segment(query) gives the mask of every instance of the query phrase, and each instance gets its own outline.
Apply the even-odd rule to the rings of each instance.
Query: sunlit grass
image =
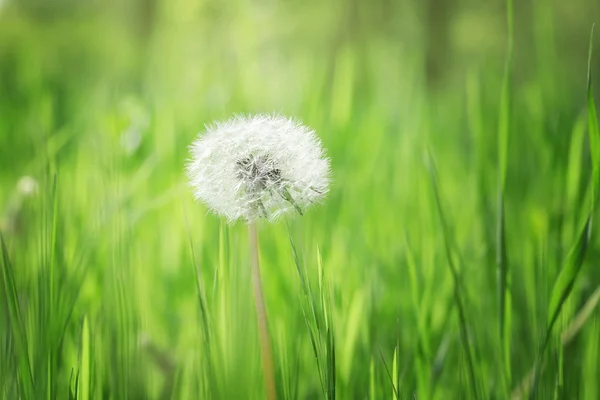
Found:
[[[297,117],[317,131],[332,161],[333,183],[326,202],[305,215],[272,225],[259,223],[261,266],[279,398],[524,398],[535,386],[538,398],[598,398],[600,363],[597,260],[600,247],[594,217],[598,175],[598,134],[591,78],[586,92],[585,43],[578,43],[581,63],[563,61],[544,24],[554,9],[536,5],[533,17],[524,16],[515,3],[513,64],[505,68],[505,48],[476,63],[461,59],[469,68],[449,71],[447,81],[435,84],[425,73],[424,23],[419,6],[392,6],[385,24],[379,8],[362,5],[352,12],[345,3],[259,6],[234,1],[228,6],[179,0],[168,6],[160,1],[148,26],[116,6],[92,15],[83,9],[50,22],[34,12],[4,4],[0,12],[0,201],[3,245],[0,260],[0,397],[9,399],[128,398],[192,399],[199,398],[261,398],[265,396],[252,294],[246,225],[229,225],[194,202],[183,172],[189,144],[206,123],[240,112],[279,112]],[[20,196],[16,182],[27,174],[40,183],[36,194]],[[536,31],[532,45],[522,33],[531,21]],[[540,60],[530,65],[524,61],[527,45]],[[507,31],[486,33],[505,42]],[[594,51],[590,56],[589,76],[594,76]]]

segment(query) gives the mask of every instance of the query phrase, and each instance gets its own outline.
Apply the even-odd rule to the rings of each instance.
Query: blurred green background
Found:
[[[600,242],[594,226],[584,262],[550,336],[535,384],[529,380],[546,330],[552,292],[568,251],[576,241],[589,209],[588,181],[592,175],[586,106],[586,71],[591,24],[600,21],[600,2],[531,0],[514,3],[514,50],[508,82],[503,86],[508,45],[507,5],[504,1],[432,0],[265,1],[139,0],[132,1],[0,0],[0,213],[4,243],[0,292],[0,397],[7,399],[224,399],[264,397],[244,223],[229,226],[193,200],[183,173],[190,143],[208,122],[238,113],[275,112],[297,117],[317,131],[332,160],[333,182],[327,201],[301,217],[259,227],[261,262],[280,398],[383,399],[520,398],[535,388],[538,398],[599,399],[600,366]],[[503,131],[508,132],[503,224],[499,224],[498,190]],[[498,231],[504,233],[508,283],[500,285],[497,271]],[[427,148],[438,169],[437,184],[429,177]],[[599,77],[600,56],[592,56],[591,73]],[[509,294],[504,313],[498,310],[503,292]],[[311,280],[311,293],[303,290],[303,274]],[[459,270],[455,281],[449,263]]]

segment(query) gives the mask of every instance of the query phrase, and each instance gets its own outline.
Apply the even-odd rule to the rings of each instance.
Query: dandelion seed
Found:
[[[191,146],[192,157],[187,166],[187,173],[196,199],[206,203],[215,213],[225,216],[230,222],[242,218],[250,222],[262,217],[272,221],[287,213],[295,211],[302,215],[307,206],[320,201],[328,191],[330,166],[320,141],[313,130],[291,119],[281,116],[257,115],[247,117],[239,116],[209,127]]]

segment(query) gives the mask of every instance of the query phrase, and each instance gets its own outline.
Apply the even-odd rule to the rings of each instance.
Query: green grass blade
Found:
[[[292,234],[289,234],[289,238],[292,251],[293,258],[295,266],[296,266],[299,277],[300,277],[302,289],[305,295],[308,295],[308,289],[306,281],[307,278],[305,276],[303,272],[296,248],[295,244],[291,235]],[[289,231],[289,226],[288,228],[288,233]]]
[[[587,220],[579,235],[578,240],[568,254],[566,259],[552,290],[550,302],[548,308],[547,333],[546,341],[548,337],[557,319],[563,305],[572,290],[575,280],[584,260],[590,239],[591,231],[591,215]]]
[[[9,331],[12,337],[14,343],[13,352],[13,356],[18,366],[19,385],[22,392],[22,396],[26,399],[34,399],[35,388],[32,371],[28,353],[28,341],[26,329],[21,311],[21,306],[19,302],[13,271],[13,267],[10,260],[3,234],[0,231],[0,243],[2,252],[1,265],[2,291],[8,314]]]
[[[307,283],[308,279],[301,265],[295,245],[288,227],[289,238],[295,265],[301,281],[301,286],[304,297],[301,302],[301,309],[303,317],[309,333],[309,337],[315,358],[319,378],[323,392],[327,394],[326,372],[322,366],[321,343],[319,339],[319,330],[317,324],[317,319],[314,304],[314,297],[311,292],[310,285]],[[305,304],[308,300],[312,318],[308,315]]]
[[[78,399],[85,400],[90,399],[91,360],[90,350],[91,348],[91,338],[89,324],[86,316],[84,317],[81,330],[80,353],[79,355],[80,359],[80,367],[78,375],[78,385],[77,389]]]
[[[52,212],[51,235],[49,271],[49,292],[50,306],[51,308],[55,299],[55,265],[56,261],[57,239],[58,213],[58,180],[56,172],[53,177],[52,194]]]
[[[600,303],[600,285],[588,299],[578,313],[570,325],[566,330],[562,332],[561,337],[561,343],[564,345],[568,345],[583,327],[593,314],[598,303]]]
[[[392,400],[393,400],[395,395],[397,395],[398,391],[398,385],[397,381],[398,373],[398,356],[397,347],[395,347],[394,350],[393,354],[392,367],[392,371],[393,387]]]
[[[393,376],[388,367],[384,357],[380,349],[379,351],[380,357],[381,359],[388,376],[390,383],[392,387],[393,398],[398,399],[399,399],[399,395],[397,391]]]
[[[478,396],[478,380],[477,382],[474,363],[469,341],[469,337],[467,328],[466,315],[464,308],[458,271],[454,263],[452,252],[452,246],[450,242],[450,235],[443,210],[440,197],[437,177],[437,173],[432,155],[428,151],[428,167],[435,200],[442,231],[447,262],[453,279],[454,291],[453,289],[454,302],[458,310],[459,324],[459,328],[462,346],[466,357],[472,395],[477,398]]]
[[[198,264],[190,227],[185,207],[182,202],[183,215],[187,232],[191,258],[196,289],[196,295],[199,307],[200,315],[202,323],[203,340],[207,346],[208,351],[210,348],[210,335],[209,318],[204,287],[204,283],[200,269]],[[220,262],[223,263],[224,255],[220,254]]]
[[[600,367],[598,361],[598,355],[600,352],[600,344],[598,338],[600,335],[600,324],[596,319],[596,323],[590,324],[588,328],[588,331],[582,340],[585,340],[588,344],[586,352],[583,356],[582,365],[582,377],[580,385],[582,390],[581,394],[581,398],[590,399],[596,399],[600,398],[600,392],[597,378],[600,373]]]
[[[335,400],[336,396],[336,362],[335,341],[334,336],[333,325],[332,327],[327,329],[327,358],[328,390],[328,400]]]
[[[571,212],[575,212],[579,196],[579,189],[581,185],[582,165],[583,153],[586,129],[586,120],[582,117],[578,118],[574,125],[571,133],[569,150],[568,155],[568,165],[566,170],[565,185],[565,202]]]
[[[376,398],[376,391],[374,362],[372,358],[371,358],[370,362],[369,373],[369,399],[371,400],[375,400]]]
[[[69,382],[69,400],[78,400],[79,372],[78,370],[76,374],[73,367],[71,371]]]
[[[594,27],[592,26],[590,37],[588,57],[587,96],[588,125],[590,145],[590,150],[592,161],[592,192],[591,209],[584,225],[580,231],[577,240],[569,252],[552,290],[547,314],[546,331],[535,363],[532,395],[535,395],[540,364],[550,339],[552,331],[564,304],[567,300],[573,288],[584,261],[590,241],[593,215],[595,209],[600,183],[600,140],[595,105],[591,85],[592,80],[591,65]]]
[[[500,192],[498,198],[497,231],[497,256],[496,261],[497,265],[498,307],[499,329],[499,335],[501,343],[503,372],[507,389],[510,388],[511,375],[510,366],[510,352],[511,308],[511,289],[508,260],[506,245],[505,218],[504,209],[504,197],[502,192]]]
[[[499,182],[500,190],[503,194],[505,186],[507,167],[507,158],[510,123],[511,93],[511,79],[513,52],[513,38],[512,5],[512,0],[506,0],[507,13],[508,46],[503,79],[500,103],[500,112],[498,124],[498,156]]]
[[[549,335],[564,303],[568,297],[572,289],[585,257],[590,238],[591,232],[593,213],[595,209],[599,185],[600,187],[600,138],[593,95],[591,85],[592,80],[591,69],[591,65],[594,27],[592,27],[590,38],[588,61],[588,85],[587,90],[588,124],[591,157],[593,170],[592,179],[592,198],[591,209],[584,226],[580,232],[577,241],[568,254],[566,259],[553,288],[549,305],[548,310],[547,330]]]
[[[592,84],[592,75],[591,71],[592,65],[592,57],[594,25],[591,28],[588,56],[587,87],[587,100],[588,126],[590,146],[590,150],[593,168],[592,181],[592,202],[591,209],[594,211],[598,195],[598,190],[600,186],[600,135],[598,125],[597,115],[593,93]]]
[[[510,275],[506,244],[504,196],[505,190],[507,168],[508,146],[510,123],[512,62],[513,56],[513,9],[512,0],[506,0],[508,46],[503,79],[498,130],[498,169],[499,180],[498,184],[497,237],[496,259],[497,269],[499,335],[502,352],[502,362],[506,390],[510,388],[511,375],[510,360],[511,298]]]
[[[288,234],[294,260],[301,282],[302,295],[300,299],[302,314],[309,333],[310,340],[314,355],[324,396],[330,400],[336,399],[336,385],[337,377],[335,337],[334,333],[332,291],[326,281],[320,250],[317,248],[318,297],[313,291],[306,266],[303,267],[299,258],[296,247],[288,228]]]

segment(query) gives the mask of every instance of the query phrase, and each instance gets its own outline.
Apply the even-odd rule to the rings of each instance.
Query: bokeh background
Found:
[[[586,77],[590,29],[600,18],[600,2],[538,0],[514,1],[514,49],[509,94],[508,144],[505,198],[505,232],[511,299],[508,333],[500,340],[496,262],[500,105],[508,42],[506,3],[502,1],[434,0],[231,1],[193,0],[78,1],[74,0],[0,0],[0,214],[4,241],[0,317],[0,398],[160,399],[261,398],[264,394],[248,270],[245,224],[228,225],[193,201],[183,173],[190,143],[207,123],[239,113],[272,112],[295,116],[317,131],[332,160],[333,182],[327,201],[299,218],[260,226],[261,258],[280,398],[297,398],[342,398],[518,398],[532,371],[546,323],[551,291],[587,212],[588,181],[591,175],[586,107]],[[586,258],[551,337],[536,387],[541,397],[600,399],[599,241],[594,227]],[[428,148],[438,168],[437,187],[428,173]],[[448,231],[441,226],[434,188],[438,189]],[[302,274],[312,281],[313,296],[303,293]],[[600,56],[592,56],[591,72],[598,77]],[[459,269],[459,284],[453,280],[448,260]],[[465,313],[457,311],[457,291]]]

